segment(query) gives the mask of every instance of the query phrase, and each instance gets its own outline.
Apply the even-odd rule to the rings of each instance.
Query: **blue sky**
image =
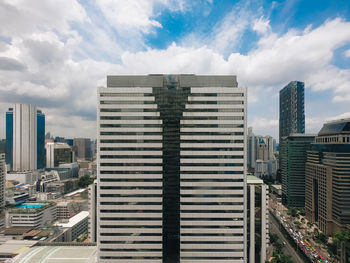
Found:
[[[0,94],[0,138],[4,136],[4,118],[6,109],[13,103],[19,102],[37,104],[47,115],[47,130],[55,135],[71,137],[80,136],[96,137],[96,87],[105,84],[107,74],[191,73],[198,74],[237,74],[239,85],[248,87],[248,122],[256,134],[278,136],[278,92],[291,80],[305,81],[306,132],[316,133],[325,121],[350,116],[350,4],[348,0],[327,1],[319,0],[256,1],[252,0],[231,1],[227,0],[95,0],[39,0],[35,1],[17,0],[4,0],[0,4]]]

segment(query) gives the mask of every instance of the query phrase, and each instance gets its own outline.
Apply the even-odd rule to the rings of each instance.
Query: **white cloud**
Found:
[[[350,58],[350,49],[346,50],[344,53],[345,57],[346,57]]]
[[[265,34],[271,30],[270,23],[270,21],[269,20],[264,18],[265,17],[261,17],[258,19],[254,20],[253,25],[252,27],[254,31],[258,32],[260,34]]]
[[[276,100],[275,96],[280,88],[291,80],[301,80],[306,82],[306,86],[316,91],[329,89],[334,92],[333,102],[341,103],[350,102],[350,70],[337,68],[331,62],[336,49],[350,42],[350,22],[339,19],[331,20],[316,28],[308,27],[304,30],[291,30],[281,36],[273,32],[268,20],[258,12],[254,15],[245,8],[240,12],[231,12],[216,24],[217,28],[208,33],[211,43],[200,37],[195,46],[174,43],[162,50],[148,48],[142,36],[161,26],[157,18],[162,7],[177,12],[187,12],[190,8],[187,1],[154,0],[126,1],[101,0],[97,2],[105,17],[97,18],[75,0],[65,1],[58,5],[56,1],[50,0],[35,1],[29,5],[24,0],[4,1],[0,6],[0,23],[7,26],[0,27],[0,37],[11,38],[5,43],[0,39],[0,109],[4,109],[14,102],[24,102],[36,104],[43,109],[47,116],[47,130],[67,136],[77,131],[85,136],[95,137],[96,87],[104,82],[108,74],[192,73],[197,74],[236,74],[240,85],[249,87],[249,103],[263,103],[259,98],[264,94]],[[248,29],[253,29],[261,35],[256,48],[245,54],[227,52],[239,45],[241,36]],[[250,116],[249,123],[262,134],[270,134],[276,136],[276,129],[278,122],[275,117],[265,116]],[[306,122],[316,130],[324,119],[316,116]],[[134,37],[114,35],[113,30],[121,32],[127,31]],[[0,137],[3,137],[4,130],[0,130]],[[266,109],[262,106],[261,113]]]

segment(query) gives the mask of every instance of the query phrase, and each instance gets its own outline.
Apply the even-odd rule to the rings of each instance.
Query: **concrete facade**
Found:
[[[25,104],[15,104],[13,110],[13,171],[28,171],[37,169],[37,110],[36,106]]]
[[[56,204],[52,203],[45,203],[45,206],[40,208],[28,208],[24,209],[18,208],[14,208],[9,211],[8,218],[8,225],[11,227],[40,227],[57,220]]]
[[[248,176],[247,181],[247,185],[249,200],[248,207],[249,227],[248,231],[249,241],[248,248],[249,246],[249,254],[247,262],[252,263],[265,263],[267,259],[267,250],[269,243],[269,215],[267,207],[269,198],[268,193],[268,186],[264,184],[263,180],[253,176]],[[260,238],[258,241],[256,237]]]
[[[97,230],[98,252],[99,262],[137,262],[141,263],[196,262],[246,262],[246,145],[246,88],[238,88],[235,76],[158,75],[157,75],[147,76],[107,76],[107,88],[99,88],[98,121],[98,133]]]
[[[312,223],[316,223],[322,232],[329,234],[340,231],[344,228],[349,228],[350,222],[350,134],[350,119],[347,119],[330,122],[325,124],[319,133],[307,154],[306,171],[306,181],[305,208],[306,216]]]

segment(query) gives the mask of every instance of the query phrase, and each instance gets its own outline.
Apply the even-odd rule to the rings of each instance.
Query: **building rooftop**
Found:
[[[84,192],[86,189],[85,188],[83,189],[79,189],[69,193],[64,196],[66,197],[75,196],[73,195]]]
[[[29,263],[45,262],[60,263],[72,263],[70,262],[79,263],[92,263],[97,261],[97,246],[34,246],[21,253],[15,257],[13,262],[16,263],[24,262]]]
[[[250,175],[248,176],[247,177],[247,184],[264,184],[263,180],[255,176]]]
[[[37,241],[16,240],[10,240],[8,241],[7,241],[3,244],[0,245],[0,258],[4,258],[13,257],[26,251],[28,251],[29,248],[37,243]]]
[[[346,118],[348,119],[343,119],[329,122],[325,123],[318,134],[318,136],[330,135],[341,134],[350,134],[350,118]]]
[[[56,225],[61,227],[68,228],[72,227],[78,223],[82,220],[88,217],[89,216],[89,212],[87,211],[81,211],[81,212],[70,218],[68,222],[66,223],[56,223]]]

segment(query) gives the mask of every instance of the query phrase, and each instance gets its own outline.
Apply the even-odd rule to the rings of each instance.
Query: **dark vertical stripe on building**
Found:
[[[163,134],[163,222],[163,263],[176,263],[180,262],[180,121],[190,92],[190,88],[181,87],[176,79],[169,76],[164,77],[164,85],[160,88],[153,88],[153,93],[160,112],[160,117],[162,121]]]

